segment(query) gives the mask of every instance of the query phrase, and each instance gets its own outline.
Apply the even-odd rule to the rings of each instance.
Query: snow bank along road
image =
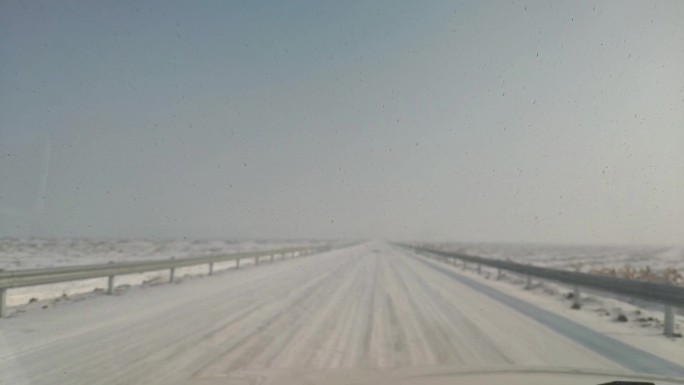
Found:
[[[563,367],[630,371],[629,360],[606,356],[606,351],[599,352],[534,319],[534,313],[524,313],[454,276],[455,270],[385,243],[372,242],[349,248],[162,286],[133,290],[118,296],[103,296],[42,311],[36,310],[0,322],[0,384],[104,384],[115,383],[174,384],[193,378],[229,376],[244,370],[267,368],[392,368],[405,366],[450,365],[470,368],[497,367],[512,365]],[[663,361],[669,376],[678,365]]]

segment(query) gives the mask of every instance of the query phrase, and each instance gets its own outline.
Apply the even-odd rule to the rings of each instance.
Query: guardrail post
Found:
[[[175,268],[171,268],[170,271],[170,275],[169,282],[172,283],[174,282],[175,276]]]
[[[665,305],[664,313],[664,332],[665,336],[670,337],[674,337],[674,308],[670,305]]]
[[[463,265],[462,269],[463,271],[467,270],[467,262],[465,261],[463,261]]]
[[[111,275],[109,276],[108,277],[108,285],[107,294],[112,295],[114,292],[114,286],[115,276]]]
[[[574,286],[573,289],[573,301],[572,308],[575,309],[579,309],[581,308],[580,291],[578,286]]]
[[[238,257],[236,260],[236,269],[239,269],[240,267],[240,260]]]
[[[6,295],[7,289],[5,288],[0,288],[0,318],[4,318],[7,316],[6,305]]]
[[[500,280],[502,277],[502,272],[500,268],[497,268],[497,271],[496,280]]]
[[[477,274],[480,275],[481,273],[481,263],[478,263],[477,266]]]
[[[213,275],[214,265],[213,261],[212,263],[211,261],[209,264],[209,270],[208,275]]]
[[[525,289],[528,290],[532,288],[532,280],[531,276],[527,275],[526,278],[526,280]]]
[[[271,254],[270,257],[270,261],[271,263],[274,262],[274,258],[275,254]]]

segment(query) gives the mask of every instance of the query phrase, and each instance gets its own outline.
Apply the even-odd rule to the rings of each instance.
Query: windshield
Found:
[[[0,384],[168,384],[247,379],[267,373],[354,372],[395,373],[402,370],[448,368],[455,371],[550,370],[684,378],[684,94],[684,1],[608,1],[594,2],[198,1],[86,1],[0,1]]]

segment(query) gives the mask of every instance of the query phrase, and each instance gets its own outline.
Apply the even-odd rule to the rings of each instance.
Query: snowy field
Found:
[[[235,241],[213,240],[161,240],[97,239],[72,239],[68,238],[54,239],[33,238],[29,239],[0,238],[0,269],[9,270],[17,270],[42,267],[69,266],[91,264],[103,264],[115,262],[125,262],[218,255],[246,251],[273,249],[312,244],[317,242],[308,240],[288,241]]]
[[[665,280],[678,285],[684,285],[684,246],[572,246],[550,245],[515,244],[445,243],[434,245],[442,250],[455,251],[488,258],[501,259],[547,267],[570,270],[579,270],[585,272],[623,277],[624,278],[657,281]]]
[[[46,239],[34,238],[28,239],[4,238],[0,241],[0,270],[10,271],[37,268],[154,260],[227,254],[247,251],[264,250],[321,244],[312,240],[278,241],[171,240],[86,239]],[[72,282],[12,289],[8,295],[8,306],[14,306],[40,301],[42,306],[50,306],[42,303],[46,299],[64,300],[73,295],[99,291],[106,287],[106,277]],[[157,284],[167,279],[168,271],[126,275],[117,277],[116,284],[121,289],[142,284]],[[207,274],[207,265],[197,265],[178,269],[177,276]],[[234,267],[235,262],[215,263],[215,270],[220,270]],[[240,263],[247,265],[251,264],[253,260],[245,260]]]
[[[376,241],[252,268],[240,269],[169,285],[131,288],[111,296],[96,296],[86,301],[64,301],[46,310],[32,310],[0,321],[0,383],[40,385],[57,383],[80,384],[136,383],[153,384],[223,383],[240,383],[263,370],[297,370],[388,369],[412,367],[487,368],[535,367],[609,371],[619,373],[644,372],[684,376],[684,340],[663,338],[656,330],[645,330],[629,323],[617,323],[587,310],[576,311],[540,292],[525,290],[515,282],[495,280],[423,257],[401,248]],[[542,317],[521,309],[525,307],[549,314]]]

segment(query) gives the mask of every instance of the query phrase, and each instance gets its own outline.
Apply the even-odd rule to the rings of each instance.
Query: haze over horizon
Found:
[[[684,2],[517,3],[431,1],[424,3],[381,1],[366,3],[189,2],[154,0],[138,6],[101,1],[85,2],[18,1],[0,3],[0,236],[148,238],[342,238],[556,243],[647,244],[684,244],[684,48]]]

